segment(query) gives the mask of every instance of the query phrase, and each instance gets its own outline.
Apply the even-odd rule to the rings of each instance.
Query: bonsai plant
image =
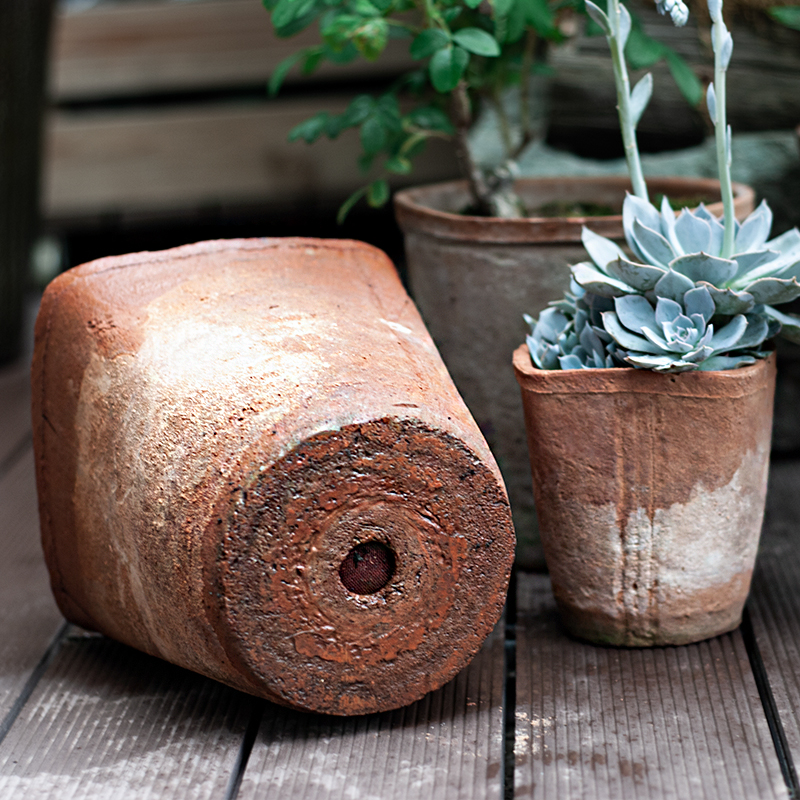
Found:
[[[771,212],[764,202],[740,224],[735,218],[730,177],[731,135],[726,120],[726,74],[734,43],[722,17],[722,0],[708,0],[715,60],[714,80],[707,92],[708,111],[714,124],[724,209],[721,219],[702,207],[676,215],[665,197],[658,208],[651,204],[635,158],[636,88],[620,106],[620,121],[633,156],[629,161],[635,193],[627,195],[622,214],[628,253],[609,240],[584,229],[583,241],[591,259],[571,266],[572,290],[533,320],[528,342],[514,353],[514,367],[522,389],[537,506],[554,590],[566,626],[580,637],[622,645],[678,644],[707,638],[738,626],[749,587],[763,515],[769,452],[775,368],[766,343],[778,333],[800,342],[800,320],[773,307],[800,296],[800,232],[796,229],[770,240]],[[612,39],[625,34],[625,10],[612,0],[607,14],[587,1],[587,6]],[[667,0],[662,5],[681,21],[686,11],[679,0]],[[615,61],[618,84],[625,88],[624,60]]]
[[[397,192],[394,199],[398,221],[404,232],[408,275],[412,294],[454,380],[487,439],[503,472],[513,509],[518,543],[518,562],[529,567],[541,565],[519,395],[507,367],[508,354],[524,334],[521,315],[561,296],[569,281],[563,266],[582,257],[581,228],[585,222],[596,232],[621,240],[622,220],[619,215],[628,181],[623,178],[514,180],[514,160],[533,139],[531,87],[537,75],[547,71],[547,49],[564,41],[569,21],[582,20],[599,34],[603,30],[585,11],[583,0],[264,0],[278,35],[289,36],[317,21],[322,42],[287,58],[273,76],[270,89],[276,91],[293,67],[310,73],[324,60],[379,59],[390,37],[404,37],[419,66],[379,96],[358,95],[341,116],[320,112],[292,130],[290,137],[311,143],[322,136],[337,137],[345,128],[357,128],[363,149],[359,166],[403,173],[411,170],[413,157],[431,138],[449,138],[458,154],[465,180]],[[498,110],[498,134],[506,143],[506,159],[497,169],[485,171],[474,162],[467,137],[480,100]],[[654,46],[633,19],[626,44],[641,50],[648,44],[665,57],[693,101],[703,96],[692,70],[663,45]],[[616,210],[606,217],[523,217],[541,206],[577,201]],[[718,183],[708,180],[662,179],[652,182],[653,189],[675,196],[719,195]],[[387,181],[379,176],[344,202],[340,215],[361,197],[378,206],[390,197]],[[517,131],[506,117],[506,92],[516,93],[523,119]],[[752,209],[752,193],[739,186],[740,213]]]

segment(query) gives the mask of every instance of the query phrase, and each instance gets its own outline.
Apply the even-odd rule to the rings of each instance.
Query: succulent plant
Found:
[[[524,314],[525,321],[532,327],[527,339],[528,347],[535,365],[541,369],[569,369],[615,367],[622,364],[615,355],[616,346],[610,335],[602,327],[602,314],[613,308],[613,302],[600,296],[586,294],[581,287],[573,283],[570,292],[566,294],[564,299],[551,304],[540,316],[538,321]]]
[[[659,296],[654,307],[643,295],[625,295],[614,299],[614,310],[602,313],[604,329],[619,346],[618,355],[631,365],[660,372],[682,372],[692,370],[709,370],[730,369],[755,362],[755,355],[750,350],[759,346],[767,334],[768,322],[759,316],[736,315],[716,332],[711,320],[715,312],[714,302],[705,286],[687,290],[679,300]]]

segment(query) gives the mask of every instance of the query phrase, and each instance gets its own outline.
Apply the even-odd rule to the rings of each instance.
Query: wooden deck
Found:
[[[800,463],[785,459],[773,465],[766,529],[745,625],[734,633],[693,646],[638,651],[596,647],[572,641],[559,628],[547,576],[518,574],[505,618],[471,666],[448,685],[407,709],[367,717],[340,719],[288,712],[64,623],[52,601],[40,550],[32,462],[26,367],[0,370],[0,757],[0,798],[15,798],[200,798],[360,800],[487,798],[679,798],[783,798],[795,796],[797,780],[793,764],[800,756],[800,566],[796,553],[800,526]]]

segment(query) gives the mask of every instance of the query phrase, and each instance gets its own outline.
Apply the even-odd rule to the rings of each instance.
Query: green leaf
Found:
[[[357,160],[358,166],[360,171],[365,174],[371,169],[375,156],[366,153],[362,153]]]
[[[441,13],[444,21],[448,27],[452,27],[462,12],[462,7],[458,6],[446,9]]]
[[[514,0],[490,0],[494,10],[495,18],[508,16],[514,4]]]
[[[459,30],[453,36],[454,42],[462,47],[467,51],[481,56],[494,57],[500,55],[500,48],[497,42],[491,34],[479,28],[472,27]]]
[[[447,47],[450,43],[450,38],[446,32],[440,29],[426,29],[419,34],[412,42],[409,49],[410,55],[415,59],[420,59],[427,58],[443,48]]]
[[[275,96],[283,83],[287,75],[294,65],[305,57],[307,51],[300,51],[289,56],[279,63],[270,77],[268,85],[268,89],[270,96]]]
[[[386,93],[379,98],[376,104],[376,110],[383,125],[389,132],[396,133],[402,131],[402,120],[399,105],[396,96],[391,93]]]
[[[351,5],[352,10],[359,15],[366,17],[376,17],[381,15],[381,13],[377,7],[367,0],[355,0]]]
[[[262,0],[262,4],[267,11],[272,12],[277,4],[278,0]]]
[[[368,187],[362,187],[353,193],[341,206],[337,214],[337,223],[341,225],[344,221],[350,211],[358,201],[367,191]]]
[[[289,38],[304,30],[316,20],[319,14],[319,8],[312,8],[309,12],[301,17],[296,18],[286,25],[280,28],[276,27],[275,32],[279,38]]]
[[[793,29],[800,30],[800,8],[796,7],[774,7],[769,9],[769,13],[775,20],[788,27]]]
[[[309,75],[315,71],[324,57],[324,48],[313,48],[305,52],[306,54],[303,64],[302,69],[302,75]]]
[[[464,0],[465,3],[469,8],[474,9],[478,7],[482,1],[483,0]]]
[[[272,21],[275,28],[278,29],[283,28],[291,22],[304,16],[315,7],[316,0],[279,0],[272,12]]]
[[[450,92],[455,88],[462,76],[469,61],[469,54],[459,46],[450,46],[435,53],[430,62],[429,69],[432,84],[437,91],[444,93]]]
[[[375,107],[375,101],[370,95],[360,95],[353,99],[341,118],[341,124],[342,128],[353,127],[359,125],[366,120],[368,116],[372,113]]]
[[[361,54],[369,61],[375,61],[382,53],[386,46],[388,39],[388,24],[386,20],[380,17],[370,20],[358,29],[353,38],[353,42]]]
[[[631,31],[625,47],[625,55],[631,69],[643,69],[651,66],[661,59],[665,54],[665,46],[648,36],[639,27],[634,27]]]
[[[680,55],[668,49],[665,54],[666,61],[675,82],[684,97],[690,105],[697,106],[702,102],[704,93],[703,87],[701,82],[692,68]]]
[[[542,36],[548,38],[552,38],[556,32],[554,25],[554,21],[552,12],[546,0],[524,0],[525,16],[530,25]]]
[[[369,206],[376,208],[381,207],[389,200],[390,192],[388,182],[384,179],[379,179],[370,184],[367,190],[367,199]]]
[[[325,131],[328,121],[330,115],[326,112],[321,112],[300,123],[291,130],[288,135],[288,140],[291,142],[301,139],[310,144],[317,140],[321,134]]]
[[[444,112],[437,108],[429,106],[425,106],[412,110],[404,119],[414,126],[428,130],[440,131],[451,134],[455,132],[450,120]]]
[[[379,152],[385,147],[387,139],[386,131],[376,114],[367,118],[361,127],[360,132],[361,143],[364,150],[368,155],[373,156]]]
[[[398,174],[407,174],[411,172],[412,166],[410,160],[402,156],[395,156],[387,160],[385,167],[390,172]]]

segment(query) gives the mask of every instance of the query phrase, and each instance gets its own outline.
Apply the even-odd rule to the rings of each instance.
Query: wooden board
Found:
[[[800,484],[800,462],[778,462],[771,467],[766,520],[749,602],[753,629],[780,720],[795,768],[800,764],[800,650],[800,565],[797,560],[800,543],[800,506],[797,501]]]
[[[26,361],[0,370],[0,477],[20,456],[24,447],[28,446],[31,428],[30,407],[30,368]]]
[[[32,687],[28,685],[35,671],[62,624],[62,620],[51,595],[48,578],[41,551],[34,481],[32,451],[29,442],[26,449],[0,480],[0,625],[0,740],[19,709],[19,703]]]
[[[250,711],[259,702],[222,685],[98,636],[82,634],[74,628],[0,747],[0,796],[7,798],[42,798],[90,797],[94,800],[138,800],[145,797],[181,799],[223,798],[234,774]]]
[[[340,719],[293,713],[271,706],[267,708],[238,793],[239,800],[262,798],[294,798],[380,800],[449,800],[475,798],[499,800],[503,797],[503,625],[499,625],[471,665],[446,686],[409,707],[392,712],[356,718]]]
[[[597,647],[569,639],[560,629],[547,575],[521,575],[519,581],[517,635],[517,680],[515,798],[637,798],[721,798],[784,798],[788,796],[739,631],[699,644],[677,648],[625,649]]]
[[[50,118],[45,169],[45,215],[51,218],[131,211],[151,211],[193,208],[229,203],[287,204],[325,199],[343,203],[350,193],[369,181],[356,167],[360,147],[357,131],[346,131],[336,141],[322,140],[310,146],[303,142],[287,143],[287,133],[297,124],[320,110],[342,112],[351,98],[323,96],[317,100],[203,104],[188,106],[72,113],[55,111]],[[431,143],[412,177],[415,182],[446,179],[456,176],[455,158],[442,140]],[[410,183],[406,176],[394,184]]]
[[[286,57],[307,46],[319,43],[316,26],[291,39],[279,39],[274,35],[270,18],[259,0],[209,0],[205,2],[167,2],[155,0],[129,0],[123,3],[108,3],[89,8],[60,12],[54,34],[51,86],[54,98],[61,101],[233,86],[266,82],[276,66]],[[360,59],[346,65],[325,64],[314,74],[315,78],[351,79],[397,75],[413,64],[408,54],[408,40],[391,42],[380,62],[373,64]],[[289,75],[288,84],[305,80],[296,69]]]

